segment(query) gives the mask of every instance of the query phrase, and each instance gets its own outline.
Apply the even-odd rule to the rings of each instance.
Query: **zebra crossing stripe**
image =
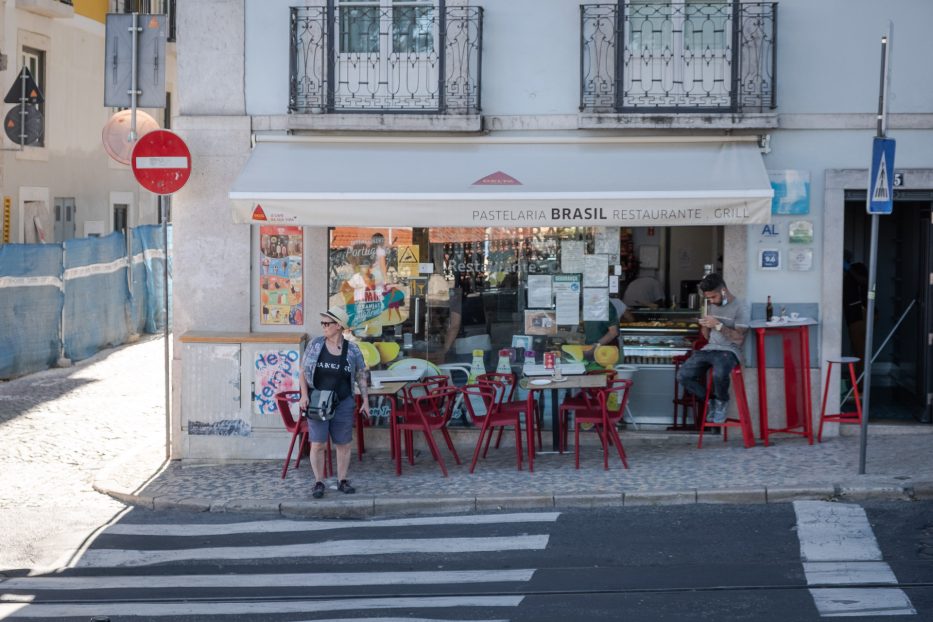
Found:
[[[75,567],[132,567],[171,562],[190,561],[265,559],[274,558],[364,556],[413,553],[442,553],[446,554],[524,550],[537,550],[546,548],[549,539],[549,535],[525,535],[523,536],[450,538],[341,540],[323,542],[266,546],[228,547],[213,547],[159,550],[90,549],[76,562]]]
[[[519,513],[495,515],[425,517],[366,521],[313,521],[279,520],[210,524],[116,524],[107,528],[104,533],[108,535],[166,536],[215,536],[257,532],[264,533],[290,533],[365,528],[423,526],[477,525],[511,523],[555,522],[559,518],[560,512],[548,513]]]
[[[451,596],[447,597],[412,597],[356,598],[324,600],[247,602],[243,601],[181,602],[131,602],[124,603],[56,604],[0,603],[0,618],[25,619],[58,619],[68,617],[96,616],[154,618],[174,616],[209,616],[232,615],[247,616],[365,610],[472,607],[518,607],[523,600],[524,596]]]
[[[356,573],[305,573],[224,575],[182,575],[66,577],[58,576],[12,578],[2,583],[4,591],[125,589],[220,588],[315,587],[323,585],[355,586],[448,584],[526,582],[533,578],[534,569],[434,571],[429,572],[411,571]]]
[[[812,501],[794,501],[801,555],[808,585],[848,584],[876,585],[880,583],[896,584],[897,580],[887,563],[883,562],[881,551],[864,510],[859,505]],[[809,589],[821,617],[915,615],[916,611],[906,594],[898,588],[863,587],[859,588],[846,587],[842,588],[822,587]]]

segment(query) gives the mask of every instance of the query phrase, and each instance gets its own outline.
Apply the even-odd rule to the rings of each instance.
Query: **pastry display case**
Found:
[[[649,310],[651,311],[634,311],[635,321],[620,323],[620,334],[625,364],[641,366],[673,366],[673,357],[686,353],[691,350],[694,342],[700,336],[700,328],[697,322],[697,312],[692,310]]]

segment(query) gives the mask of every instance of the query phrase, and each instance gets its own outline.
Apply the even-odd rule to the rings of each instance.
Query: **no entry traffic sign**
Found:
[[[184,186],[191,174],[191,161],[190,152],[184,141],[174,133],[166,130],[157,130],[149,133],[138,140],[133,150],[131,162],[135,177],[142,186],[153,193],[163,195],[172,194]]]

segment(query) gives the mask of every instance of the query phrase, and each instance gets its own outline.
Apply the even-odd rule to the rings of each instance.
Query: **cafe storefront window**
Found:
[[[618,292],[618,285],[634,267],[631,230],[617,227],[435,228],[383,228],[339,227],[330,229],[329,260],[329,306],[345,307],[354,334],[362,344],[369,364],[390,367],[400,359],[420,358],[433,364],[470,364],[475,350],[482,350],[487,371],[496,367],[499,350],[508,349],[521,360],[528,349],[538,353],[575,345],[586,346],[600,328],[619,320],[608,298]]]

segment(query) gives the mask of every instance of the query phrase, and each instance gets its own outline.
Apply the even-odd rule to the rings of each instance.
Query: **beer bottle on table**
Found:
[[[766,306],[766,321],[771,321],[773,316],[773,307],[771,299],[771,296],[768,296]]]

